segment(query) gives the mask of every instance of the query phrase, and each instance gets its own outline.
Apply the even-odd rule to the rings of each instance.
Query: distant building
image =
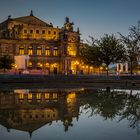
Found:
[[[116,67],[117,72],[122,73],[128,73],[128,63],[118,63],[117,62]]]
[[[11,18],[11,16],[8,16],[8,19],[0,24],[0,55],[4,55],[7,54],[11,56],[14,60],[14,56],[23,55],[28,55],[29,57],[29,61],[27,65],[28,69],[36,69],[47,70],[51,73],[61,73],[65,74],[70,72],[72,73],[76,73],[78,63],[76,63],[77,61],[77,56],[79,52],[80,42],[80,37],[79,28],[77,28],[77,31],[74,31],[73,26],[73,22],[70,22],[68,17],[65,18],[65,22],[62,28],[54,27],[52,23],[47,23],[41,20],[33,15],[33,11],[32,10],[29,16],[27,16],[16,18]]]

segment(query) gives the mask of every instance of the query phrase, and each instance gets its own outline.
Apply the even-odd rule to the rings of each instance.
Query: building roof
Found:
[[[47,27],[45,26],[49,27],[53,27],[52,23],[47,23],[45,22],[33,15],[33,11],[31,9],[31,12],[29,16],[25,16],[16,18],[11,18],[11,16],[8,16],[8,19],[1,23],[0,22],[0,26],[3,26],[4,24],[4,26],[8,24],[9,21],[15,21],[30,25],[38,26],[42,26]]]
[[[52,25],[47,23],[32,15],[28,16],[25,16],[17,18],[14,18],[11,20],[15,21],[20,22],[31,25],[43,26],[47,26],[52,27]]]

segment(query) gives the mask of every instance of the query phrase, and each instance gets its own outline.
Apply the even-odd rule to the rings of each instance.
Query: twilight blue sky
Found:
[[[121,32],[122,34],[127,35],[128,33],[128,28],[132,25],[136,25],[138,21],[139,19],[140,21],[140,0],[0,0],[0,22],[1,22],[6,19],[8,15],[12,15],[13,18],[22,16],[29,15],[31,9],[32,10],[34,11],[34,15],[47,22],[52,22],[54,26],[57,26],[62,27],[63,23],[64,23],[64,19],[67,15],[75,24],[75,27],[79,27],[81,31],[82,35],[82,39],[88,39],[89,34],[97,38],[101,37],[104,33],[108,33],[110,34],[112,33],[117,34],[117,32]]]

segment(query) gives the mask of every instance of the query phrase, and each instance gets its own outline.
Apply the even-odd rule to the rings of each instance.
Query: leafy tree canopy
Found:
[[[100,59],[99,54],[100,56],[99,52],[99,48],[94,45],[91,46],[87,44],[82,48],[80,50],[79,57],[81,58],[84,63],[90,66],[99,67],[102,63],[102,61]]]
[[[98,46],[100,51],[100,55],[102,62],[106,64],[107,68],[108,66],[108,65],[112,63],[116,63],[124,60],[125,49],[123,45],[114,35],[109,35],[105,34],[98,42]]]
[[[95,67],[97,67],[101,65],[105,64],[107,68],[107,75],[108,73],[108,66],[112,63],[116,63],[124,60],[125,56],[125,49],[123,45],[120,41],[121,40],[117,39],[114,35],[109,35],[105,34],[100,40],[96,40],[92,37],[90,37],[92,41],[89,45],[86,44],[80,51],[80,56],[81,58],[86,64],[91,65]]]
[[[126,56],[127,60],[130,64],[130,73],[133,74],[133,68],[134,70],[135,66],[138,66],[135,64],[138,64],[138,60],[140,56],[140,20],[136,26],[132,26],[129,28],[129,32],[128,36],[124,36],[120,33],[119,32],[122,42],[125,44],[126,48]]]

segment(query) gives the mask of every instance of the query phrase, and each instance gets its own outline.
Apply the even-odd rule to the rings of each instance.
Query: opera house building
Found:
[[[30,15],[16,18],[12,18],[11,16],[8,16],[8,19],[0,23],[0,55],[6,55],[6,54],[10,55],[13,59],[17,56],[28,56],[29,59],[27,63],[26,62],[26,67],[30,70],[46,70],[50,73],[63,73],[61,74],[70,73],[76,73],[80,66],[80,64],[77,60],[77,57],[81,43],[80,42],[80,35],[79,28],[77,28],[75,32],[73,25],[75,23],[71,22],[67,16],[65,19],[64,25],[60,28],[58,27],[54,27],[52,23],[47,23],[38,18],[33,15],[33,11],[31,11]]]

